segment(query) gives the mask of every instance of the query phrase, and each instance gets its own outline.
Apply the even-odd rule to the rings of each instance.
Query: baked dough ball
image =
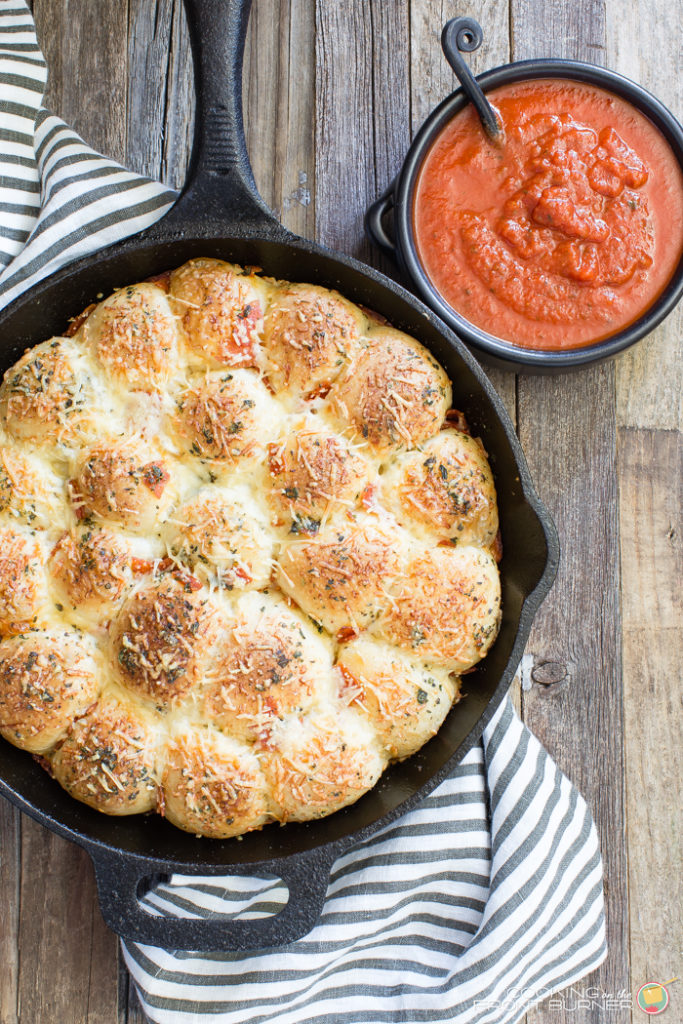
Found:
[[[75,722],[66,739],[51,758],[51,767],[55,777],[70,795],[96,809],[111,815],[126,815],[146,812],[155,808],[157,800],[157,762],[158,730],[153,718],[138,705],[119,697],[112,692],[106,692],[88,714]]]
[[[291,608],[280,598],[266,594],[251,594],[240,602],[235,620],[216,643],[207,672],[203,707],[207,718],[237,738],[248,741],[256,740],[274,720],[295,712],[308,712],[316,700],[331,696],[331,656],[328,645],[320,638],[301,614]]]
[[[169,709],[180,700],[187,697],[201,676],[202,657],[211,644],[210,629],[215,615],[205,590],[194,588],[198,583],[193,577],[177,578],[168,574],[141,586],[126,603],[112,627],[113,658],[121,683],[129,690],[149,702],[161,711]]]
[[[50,569],[59,603],[76,612],[79,619],[92,617],[97,625],[104,619],[111,617],[134,582],[132,550],[126,540],[108,530],[84,526],[80,526],[63,534],[55,546],[50,558]]]
[[[340,681],[341,698],[343,702],[365,714],[372,725],[388,757],[403,759],[419,750],[439,729],[458,693],[458,681],[445,669],[419,662],[393,647],[362,638],[342,646],[336,666]]]
[[[187,451],[204,459],[231,462],[259,456],[264,452],[266,441],[279,433],[282,413],[256,372],[251,370],[236,370],[229,373],[208,373],[200,377],[194,385],[182,392],[177,401],[177,429],[184,442]]]
[[[374,786],[386,765],[386,760],[380,751],[374,730],[361,714],[351,709],[338,708],[333,712],[323,712],[302,718],[291,717],[275,726],[269,739],[258,751],[279,821],[303,821],[323,817],[352,803]]]
[[[313,538],[288,543],[279,556],[276,572],[280,588],[295,600],[306,613],[332,633],[344,638],[359,633],[373,621],[387,603],[387,590],[401,572],[401,539],[396,526],[368,517],[357,521],[337,521],[326,526]]]
[[[64,736],[75,716],[82,715],[95,700],[99,689],[101,672],[93,656],[90,644],[78,633],[66,631],[53,632],[36,631],[3,640],[0,644],[0,733],[13,744],[34,753],[44,753]]]
[[[257,758],[248,748],[231,738],[206,727],[185,727],[172,739],[165,754],[166,764],[162,775],[165,815],[173,824],[186,831],[215,838],[227,838],[259,828],[270,819],[265,788],[265,780]]]
[[[104,389],[97,387],[75,342],[64,338],[54,338],[27,351],[23,357],[6,372],[0,391],[0,415],[9,434],[17,440],[45,444],[62,443],[68,445],[85,441],[111,425],[113,401]]]
[[[185,342],[190,351],[215,365],[234,367],[252,367],[257,365],[259,348],[258,328],[263,318],[263,301],[253,279],[245,275],[241,267],[218,260],[201,258],[188,262],[170,275],[170,290],[171,304],[180,319]]]
[[[365,329],[366,319],[359,309],[336,292],[309,284],[289,284],[270,303],[264,322],[264,341],[270,365],[268,375],[276,394],[284,391],[292,395],[307,397],[325,393],[356,352],[359,338]]]
[[[0,451],[0,514],[6,513],[5,518],[39,528],[44,528],[64,518],[64,504],[61,492],[61,481],[41,458],[25,453],[13,446],[1,446]]]
[[[414,653],[417,657],[460,673],[471,667],[484,657],[497,635],[500,616],[500,584],[496,563],[491,554],[476,547],[443,548],[425,551],[411,559],[399,586],[393,589],[391,607],[383,614],[375,633]]]
[[[86,520],[92,517],[122,526],[131,531],[146,534],[154,531],[156,523],[172,500],[172,493],[168,487],[170,476],[168,460],[144,443],[133,440],[129,442],[106,442],[91,449],[82,456],[77,472],[70,486],[72,504],[77,518]]]
[[[10,526],[0,528],[0,634],[19,633],[28,628],[36,618],[46,599],[46,583],[44,571],[44,548],[37,537]]]
[[[443,369],[427,350],[411,337],[388,327],[377,327],[370,332],[367,345],[363,347],[331,389],[328,398],[328,407],[342,427],[349,425],[357,440],[364,440],[372,451],[380,455],[396,450],[420,445],[439,430],[451,402],[450,383]]]
[[[268,466],[272,488],[269,493],[270,503],[276,515],[284,520],[294,533],[316,532],[326,512],[354,506],[369,480],[371,469],[341,436],[306,425],[291,432],[279,443],[272,443],[269,447]]]
[[[166,540],[171,557],[189,567],[196,577],[226,590],[263,589],[270,581],[274,543],[267,521],[247,489],[210,487],[200,490],[196,496],[173,512],[166,525]]]
[[[142,283],[121,288],[98,305],[88,318],[82,329],[84,338],[108,376],[117,384],[133,389],[148,391],[162,385],[178,372],[178,329],[166,295],[162,289],[151,283]]]
[[[498,517],[495,487],[484,449],[479,441],[459,431],[447,429],[424,443],[422,450],[399,454],[382,478],[382,500],[402,524],[428,541],[450,540],[454,544],[475,545],[491,548],[498,532]]]

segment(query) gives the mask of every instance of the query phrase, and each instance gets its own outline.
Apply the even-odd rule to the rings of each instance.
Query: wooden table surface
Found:
[[[556,519],[563,551],[558,579],[534,626],[514,694],[523,718],[588,800],[596,819],[604,856],[609,956],[602,967],[559,1001],[546,1002],[527,1014],[528,1024],[618,1024],[646,1019],[628,1000],[646,981],[665,981],[681,971],[681,603],[681,312],[618,360],[574,374],[540,378],[498,371],[490,373],[516,424],[537,488]],[[363,236],[362,212],[395,175],[414,133],[432,107],[454,88],[454,79],[439,50],[440,27],[451,17],[467,13],[481,20],[486,43],[472,61],[476,71],[514,59],[561,55],[606,65],[642,83],[682,117],[683,87],[680,74],[681,8],[669,0],[474,0],[466,4],[427,0],[254,0],[244,74],[245,115],[255,175],[263,195],[290,228],[396,273],[373,254]],[[73,125],[91,145],[135,169],[180,186],[191,136],[192,87],[187,37],[180,0],[33,0],[38,36],[51,70],[46,105]],[[111,934],[99,914],[89,857],[0,801],[0,1022],[6,1024],[138,1024],[143,1019]],[[683,1020],[683,980],[671,986],[670,1022]]]

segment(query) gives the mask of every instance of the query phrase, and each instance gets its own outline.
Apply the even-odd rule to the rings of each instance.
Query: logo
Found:
[[[669,995],[667,989],[664,984],[656,983],[646,983],[637,991],[636,1001],[639,1008],[649,1015],[656,1015],[662,1013],[667,1007],[669,1003]]]

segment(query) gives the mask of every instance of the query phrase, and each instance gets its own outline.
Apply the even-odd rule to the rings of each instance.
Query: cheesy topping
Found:
[[[495,542],[498,530],[498,518],[495,489],[485,450],[479,441],[460,431],[449,429],[426,441],[419,450],[399,454],[382,478],[382,500],[402,524],[422,538],[464,545],[473,544],[490,548]]]
[[[58,748],[51,760],[51,767],[55,777],[71,795],[94,808],[112,815],[124,815],[152,810],[157,804],[158,773],[157,754],[158,731],[152,718],[142,709],[119,700],[113,692],[104,693],[97,703],[86,715],[75,722],[66,739]]]
[[[174,317],[163,290],[152,284],[140,284],[122,288],[97,306],[84,324],[83,334],[103,368],[117,382],[135,389],[148,390],[169,380],[177,369],[178,357],[178,333]]]
[[[265,318],[264,338],[269,364],[269,378],[276,393],[300,394],[306,397],[325,394],[358,349],[359,338],[365,325],[361,311],[337,293],[323,288],[305,284],[295,284],[284,288],[272,301]]]
[[[108,815],[158,812],[189,833],[225,839],[274,822],[303,821],[333,813],[372,788],[389,762],[410,756],[433,736],[460,695],[460,674],[473,668],[493,645],[500,621],[499,537],[495,487],[484,448],[451,405],[451,387],[444,370],[420,343],[333,291],[313,285],[274,280],[218,259],[199,258],[146,282],[120,288],[76,317],[66,331],[26,352],[6,373],[0,389],[0,736],[37,755],[71,796]]]
[[[207,361],[219,366],[246,367],[258,365],[260,345],[258,328],[263,318],[263,300],[254,279],[246,276],[241,268],[218,260],[198,259],[189,262],[170,275],[169,290],[171,303],[179,318],[185,342],[192,356],[197,356],[200,363],[206,365]]]
[[[437,433],[443,422],[451,400],[450,382],[441,366],[414,340],[388,327],[378,327],[373,331],[371,343],[362,348],[329,392],[329,408],[340,425],[350,424],[357,439],[366,442],[371,451],[380,455],[396,450],[416,447]]]
[[[0,734],[16,745],[35,753],[47,752],[65,735],[75,717],[84,713],[96,698],[99,685],[96,655],[87,639],[72,631],[50,631],[36,630],[0,642]]]

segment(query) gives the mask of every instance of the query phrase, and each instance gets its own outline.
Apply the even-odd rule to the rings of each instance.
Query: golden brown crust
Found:
[[[146,391],[159,386],[173,376],[178,367],[178,333],[176,323],[163,290],[149,282],[122,288],[97,306],[82,328],[85,340],[106,372],[117,383]]]
[[[437,432],[450,405],[451,389],[446,373],[420,344],[400,332],[387,327],[374,329],[366,346],[362,348],[331,390],[328,397],[329,407],[340,423],[351,427],[357,440],[366,442],[370,449],[379,455],[404,448],[419,445]]]
[[[0,528],[0,635],[9,635],[22,632],[35,623],[38,613],[46,598],[42,548],[36,537],[13,528],[13,527]]]
[[[13,744],[36,753],[47,751],[64,735],[76,715],[82,715],[96,698],[100,684],[98,669],[88,647],[76,633],[63,631],[52,633],[38,631],[0,641],[0,733]]]
[[[15,446],[4,445],[0,447],[0,513],[6,513],[14,520],[19,520],[29,527],[43,528],[51,524],[63,509],[63,503],[52,474],[48,466],[35,456],[28,456]]]
[[[304,397],[324,394],[355,354],[365,319],[358,309],[337,293],[313,285],[296,284],[286,286],[271,303],[265,318],[264,329],[264,341],[270,362],[269,379],[276,393],[283,391]]]
[[[145,585],[131,597],[112,626],[112,640],[113,656],[122,685],[163,711],[189,695],[199,678],[201,656],[208,643],[208,635],[213,615],[206,595],[193,577],[178,578],[168,574]]]
[[[259,341],[257,327],[263,315],[261,301],[251,282],[239,268],[218,260],[198,259],[189,262],[171,274],[169,289],[173,307],[180,318],[186,344],[192,352],[221,366],[234,367],[252,367],[258,364]]]
[[[261,589],[267,586],[270,580],[274,544],[265,518],[260,516],[249,494],[234,490],[207,488],[190,501],[178,508],[167,522],[168,549],[173,559],[187,566],[199,578],[225,590]]]
[[[96,425],[94,421],[95,391],[89,378],[80,366],[74,343],[64,338],[54,338],[28,351],[6,372],[0,391],[0,415],[9,434],[19,441],[42,443],[62,442],[69,444],[92,435]]]
[[[417,527],[419,533],[429,538],[465,545],[474,544],[488,549],[493,546],[498,530],[497,502],[493,477],[481,442],[463,433],[453,430],[445,430],[424,443],[421,450],[400,454],[382,479],[382,499],[407,529]]]
[[[157,794],[156,749],[158,741],[154,725],[140,708],[107,694],[82,718],[75,722],[67,737],[51,758],[51,768],[55,777],[72,796],[98,810],[111,815],[124,815],[152,810],[156,806]]]
[[[272,488],[269,494],[270,501],[277,514],[284,517],[286,525],[295,533],[316,532],[325,513],[344,507],[354,507],[370,476],[369,467],[362,458],[353,451],[343,438],[331,433],[304,427],[288,435],[280,442],[270,444],[268,463]]]
[[[387,603],[387,589],[401,572],[401,561],[397,548],[400,542],[395,529],[369,517],[364,521],[338,521],[329,524],[311,539],[289,543],[280,554],[277,565],[277,578],[280,585],[313,619],[333,634],[347,627],[358,633],[372,622]]]
[[[266,595],[254,595],[256,600],[248,603],[220,639],[212,654],[205,678],[204,712],[207,718],[232,735],[246,741],[255,741],[278,719],[284,718],[287,714],[308,712],[316,698],[325,694],[325,684],[330,673],[329,656],[324,646],[300,616],[289,610],[284,602],[269,599]]]
[[[102,618],[108,618],[119,604],[124,594],[133,583],[132,556],[126,543],[110,531],[84,526],[64,533],[54,548],[50,558],[50,569],[53,577],[59,585],[60,595],[64,601],[83,612],[95,612]]]
[[[134,532],[149,533],[168,501],[167,487],[170,477],[168,461],[151,448],[138,441],[101,444],[89,450],[82,460],[76,476],[70,484],[70,499],[77,519],[88,521],[90,517],[123,525]]]
[[[249,750],[232,740],[204,727],[185,729],[171,741],[165,754],[166,762],[162,780],[163,786],[165,815],[172,823],[186,831],[215,838],[227,838],[259,828],[270,819],[263,776],[257,759]]]
[[[256,456],[262,451],[264,440],[264,426],[277,415],[278,411],[266,389],[252,371],[237,370],[230,373],[208,374],[181,394],[177,403],[177,428],[188,452],[201,458],[232,463],[238,460]]]
[[[388,757],[402,759],[411,755],[437,732],[457,696],[458,680],[442,668],[416,661],[395,648],[366,639],[359,639],[342,647],[337,662],[338,682],[343,703],[362,712],[372,724]]]
[[[292,718],[277,728],[259,750],[259,756],[279,820],[303,821],[323,817],[355,801],[375,784],[387,762],[379,751],[373,731],[357,712],[340,708],[334,715],[321,713],[303,719]]]
[[[376,628],[377,634],[429,662],[447,667],[458,673],[466,671],[484,657],[497,635],[500,619],[500,584],[495,561],[489,553],[476,547],[438,548],[417,555],[408,563],[402,585],[393,590],[391,607],[384,612]]]

